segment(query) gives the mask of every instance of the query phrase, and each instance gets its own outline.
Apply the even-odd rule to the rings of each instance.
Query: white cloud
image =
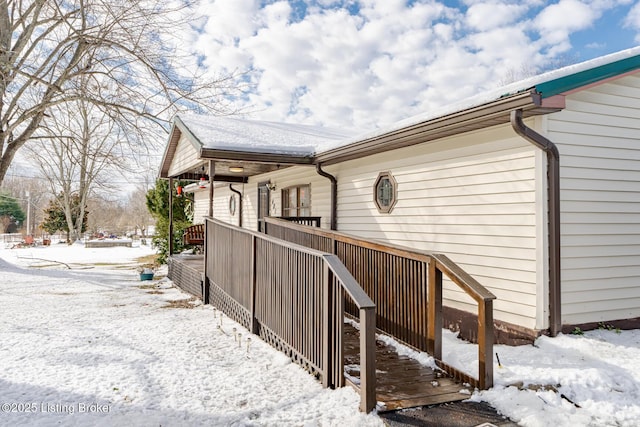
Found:
[[[524,3],[512,4],[507,4],[496,2],[484,2],[471,5],[468,9],[466,15],[466,23],[470,28],[481,31],[485,31],[511,24],[521,18],[523,14],[527,12],[528,8]]]
[[[637,2],[630,10],[626,17],[624,21],[624,26],[638,32],[635,39],[636,43],[640,43],[640,2]]]
[[[535,21],[535,25],[541,36],[548,44],[564,44],[569,38],[569,33],[590,27],[598,16],[598,11],[588,5],[577,0],[561,0],[560,2],[551,5],[545,8],[537,17]]]
[[[606,45],[605,43],[592,42],[594,43],[589,43],[585,45],[586,48],[591,49],[603,49],[607,46]]]
[[[409,5],[406,0],[319,0],[308,2],[305,16],[288,1],[272,1],[263,8],[258,0],[205,0],[201,10],[209,17],[192,48],[207,55],[205,63],[212,72],[253,69],[251,76],[255,89],[248,97],[252,118],[370,129],[390,123],[495,86],[507,75],[514,75],[525,67],[543,66],[572,49],[570,36],[576,32],[592,28],[604,11],[630,1],[596,0],[588,3],[575,0],[560,0],[550,5],[543,0],[467,0],[458,9],[433,0],[418,0]],[[636,5],[627,19],[627,25],[640,28],[640,7]]]

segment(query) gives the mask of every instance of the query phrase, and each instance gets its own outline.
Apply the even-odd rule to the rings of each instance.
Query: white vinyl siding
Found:
[[[228,184],[216,184],[214,188],[214,194],[213,217],[215,218],[233,225],[238,225],[239,215],[239,204],[238,195],[230,191]],[[232,216],[229,209],[229,198],[234,194],[236,198],[236,212]],[[238,189],[239,184],[234,184],[234,189]]]
[[[199,152],[191,141],[190,141],[182,134],[177,145],[176,150],[168,171],[168,176],[175,176],[195,168],[202,162],[199,158]]]
[[[252,230],[257,230],[257,189],[258,183],[269,181],[276,186],[275,190],[270,192],[270,201],[269,212],[270,216],[281,216],[281,189],[301,185],[309,185],[311,198],[311,216],[320,216],[323,228],[328,228],[330,221],[330,181],[316,173],[315,169],[311,167],[291,167],[250,178],[248,184],[233,184],[233,188],[243,193],[243,227]],[[237,225],[239,212],[239,200],[238,198],[235,216],[231,217],[228,210],[229,196],[233,193],[228,189],[228,185],[218,187],[217,183],[214,193],[214,217],[232,224]],[[197,211],[202,218],[208,214],[208,190],[196,192],[197,202]]]
[[[240,203],[239,196],[231,191],[228,184],[216,183],[214,189],[213,217],[217,219],[235,225],[239,225]],[[204,223],[205,217],[209,216],[209,187],[202,189],[198,189],[194,191],[195,208],[194,209],[194,223]],[[229,198],[235,194],[236,204],[236,210],[232,216],[229,207]],[[235,190],[241,191],[243,184],[232,184]],[[244,210],[247,211],[245,199],[244,204]]]
[[[537,240],[537,193],[542,187],[536,184],[536,149],[515,134],[510,127],[504,126],[407,148],[344,163],[334,168],[327,168],[330,174],[337,170],[339,186],[339,202],[338,227],[340,231],[414,248],[444,253],[496,295],[494,318],[531,328],[538,327],[537,303],[540,277],[538,268],[544,268],[545,262],[537,263],[536,258],[542,243]],[[390,171],[397,182],[397,203],[390,214],[379,213],[373,201],[373,186],[380,171]],[[446,304],[475,313],[475,305],[453,285],[449,285],[445,294]]]
[[[295,186],[310,185],[311,209],[310,216],[321,216],[322,228],[328,228],[330,223],[331,206],[330,199],[330,181],[326,178],[318,175],[314,167],[296,166],[283,169],[251,178],[248,185],[251,189],[248,193],[248,202],[252,207],[252,217],[244,227],[255,230],[257,227],[257,219],[254,212],[257,208],[257,184],[260,182],[269,181],[276,186],[275,190],[270,192],[270,216],[281,216],[282,201],[281,199],[282,189]]]
[[[558,147],[561,155],[562,303],[563,323],[574,324],[640,317],[640,108],[640,77],[632,75],[567,96],[567,109],[548,118],[549,137]]]
[[[193,224],[201,224],[205,222],[205,217],[208,216],[209,208],[209,193],[208,189],[198,189],[194,191],[194,213]]]

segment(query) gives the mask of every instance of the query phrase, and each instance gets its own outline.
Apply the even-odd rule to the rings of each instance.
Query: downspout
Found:
[[[241,192],[233,188],[231,182],[229,185],[230,192],[231,191],[239,196],[239,209],[238,207],[239,217],[238,226],[242,228],[243,208],[243,196]]]
[[[548,201],[549,243],[549,282],[550,332],[551,336],[556,336],[562,329],[561,310],[561,275],[560,242],[560,174],[559,151],[553,142],[525,125],[523,121],[523,111],[519,109],[511,112],[510,118],[513,129],[519,135],[538,148],[544,151],[547,156]]]
[[[337,230],[337,179],[332,175],[322,170],[321,164],[317,163],[316,166],[316,170],[318,174],[330,180],[331,182],[331,207],[330,230]]]

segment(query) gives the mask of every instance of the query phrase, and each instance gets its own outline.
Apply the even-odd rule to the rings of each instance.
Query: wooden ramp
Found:
[[[378,412],[390,411],[405,408],[430,405],[464,400],[469,398],[472,391],[470,387],[457,382],[448,376],[446,372],[439,370],[434,370],[407,356],[399,355],[395,348],[380,340],[376,340],[376,395]],[[359,332],[350,324],[345,322],[344,329],[345,376],[350,384],[359,391]]]

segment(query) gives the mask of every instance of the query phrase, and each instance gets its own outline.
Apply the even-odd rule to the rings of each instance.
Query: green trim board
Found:
[[[621,75],[634,70],[640,69],[640,55],[627,58],[612,63],[606,64],[590,69],[535,85],[536,91],[541,94],[542,98],[547,98],[553,96],[584,86],[613,77]]]

